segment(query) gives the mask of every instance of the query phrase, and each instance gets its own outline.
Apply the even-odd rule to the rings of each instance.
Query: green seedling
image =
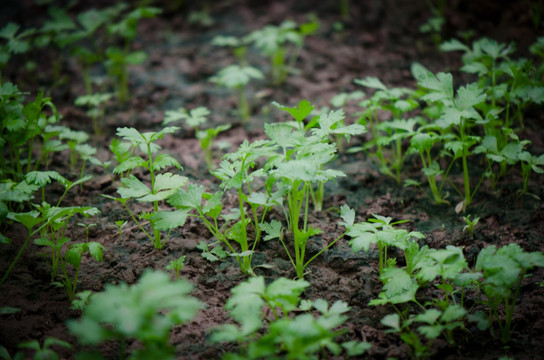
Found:
[[[34,351],[33,359],[45,359],[56,360],[60,359],[59,355],[50,347],[60,346],[69,349],[73,348],[71,344],[65,341],[56,338],[50,337],[46,337],[42,345],[41,346],[38,340],[33,340],[21,343],[17,346],[22,349],[29,349]],[[19,353],[14,356],[14,360],[18,358]]]
[[[20,32],[20,25],[10,22],[5,25],[0,31],[0,38],[5,40],[6,43],[0,47],[0,70],[6,65],[14,54],[22,54],[28,52],[31,48],[31,37],[35,34],[36,30],[35,28],[29,28]]]
[[[115,163],[119,165],[125,162],[130,158],[134,156],[137,150],[137,147],[133,146],[131,142],[127,141],[121,141],[115,137],[110,143],[109,148],[112,152]],[[129,169],[118,174],[121,178],[130,173],[132,171]]]
[[[301,158],[313,152],[320,152],[324,155],[328,153],[327,157],[336,152],[335,144],[341,143],[341,139],[345,138],[349,140],[351,136],[359,135],[366,132],[366,128],[360,124],[345,125],[345,116],[343,110],[339,110],[322,113],[319,117],[315,117],[307,124],[303,123],[315,108],[308,100],[301,100],[297,106],[293,107],[289,107],[281,105],[275,102],[272,104],[280,109],[289,113],[296,120],[286,123],[295,129],[292,134],[288,134],[289,129],[282,125],[274,126],[265,125],[265,131],[270,138],[283,148],[283,153],[287,154],[291,152],[288,148],[294,147],[297,151],[290,156],[286,156],[285,159],[292,158]],[[324,196],[324,185],[326,181],[317,181],[316,188],[310,187],[310,193],[314,207],[317,212],[322,210]],[[332,159],[332,157],[323,160],[323,164],[319,165],[319,170],[322,170],[324,164]],[[289,136],[293,138],[292,140],[281,139],[284,136]],[[306,131],[310,132],[311,136],[307,137],[304,136]],[[336,143],[331,142],[331,137],[335,137]],[[344,176],[340,173],[336,172],[336,176]]]
[[[307,36],[316,33],[319,27],[319,22],[316,18],[299,26],[293,21],[289,20],[285,21],[278,26],[268,25],[259,30],[254,31],[244,38],[245,42],[251,43],[266,57],[270,58],[271,78],[273,85],[281,85],[285,80],[288,74],[294,72],[294,66],[304,45],[304,40]],[[294,44],[295,49],[291,52],[287,43]]]
[[[107,60],[105,62],[106,67],[114,85],[118,99],[121,103],[125,103],[130,97],[128,88],[129,78],[128,68],[131,66],[140,65],[147,59],[147,54],[142,51],[137,51],[129,53],[125,53],[120,48],[114,47],[109,47],[106,51]]]
[[[492,135],[487,135],[483,137],[481,144],[474,149],[474,153],[477,154],[484,153],[490,170],[488,175],[491,179],[492,189],[495,189],[496,185],[501,178],[506,174],[508,167],[513,165],[520,161],[519,157],[523,151],[525,146],[530,143],[528,140],[520,141],[518,137],[512,133],[508,136],[513,141],[503,144],[502,138]],[[498,170],[494,170],[494,165],[498,163]]]
[[[70,150],[70,169],[74,172],[78,157],[79,153],[76,149],[77,146],[85,143],[89,138],[89,134],[84,131],[75,131],[65,127],[53,129],[56,130],[60,130],[58,135],[60,140],[66,141],[67,146]]]
[[[415,65],[412,69],[420,86],[428,91],[421,99],[433,103],[441,103],[444,107],[442,118],[434,124],[447,133],[443,136],[444,148],[452,158],[452,163],[460,159],[462,164],[464,187],[464,192],[459,191],[454,184],[450,183],[463,199],[461,206],[464,211],[470,206],[474,196],[485,176],[485,171],[475,186],[471,190],[471,184],[467,158],[472,155],[471,147],[481,142],[481,138],[471,134],[471,130],[477,122],[483,121],[481,114],[476,110],[476,106],[485,102],[487,97],[481,88],[475,83],[460,87],[454,96],[452,75],[448,73],[439,73],[435,75],[420,65]]]
[[[51,281],[53,282],[57,276],[59,270],[65,270],[66,260],[65,255],[62,251],[63,246],[71,240],[65,236],[69,218],[77,214],[87,217],[97,215],[100,210],[90,207],[53,207],[46,203],[42,203],[42,205],[34,205],[39,210],[34,210],[24,213],[10,213],[6,216],[12,220],[20,223],[27,228],[28,236],[0,282],[0,286],[4,283],[16,264],[31,239],[38,234],[41,236],[33,241],[38,245],[46,246],[50,249]],[[70,288],[66,288],[67,291],[75,290],[75,282],[72,280]],[[101,249],[101,245],[97,243],[92,245]]]
[[[230,65],[222,69],[214,76],[209,80],[212,82],[220,86],[235,90],[236,90],[238,97],[238,112],[240,117],[243,122],[248,122],[251,114],[251,107],[248,102],[245,92],[246,85],[253,79],[259,80],[264,78],[262,72],[256,68],[249,66]]]
[[[77,285],[77,280],[83,254],[87,252],[97,261],[101,261],[103,254],[103,246],[96,242],[72,243],[70,238],[67,237],[66,233],[70,219],[76,215],[81,215],[85,217],[94,216],[100,213],[98,209],[90,207],[53,207],[45,202],[40,205],[34,205],[40,214],[42,221],[48,225],[40,230],[40,237],[34,240],[34,244],[41,246],[48,250],[42,254],[49,258],[51,270],[51,282],[56,285],[64,287],[70,300],[74,297]],[[68,265],[71,265],[75,270],[73,276],[68,273]],[[60,272],[61,277],[61,281],[56,283],[56,279]]]
[[[420,33],[427,33],[431,34],[434,43],[437,47],[442,41],[442,29],[445,23],[446,0],[427,0],[426,2],[428,6],[431,11],[432,16],[423,24],[419,28]]]
[[[431,192],[431,198],[435,204],[449,204],[443,191],[443,185],[445,184],[445,180],[451,167],[451,165],[445,173],[441,168],[439,164],[436,160],[432,158],[431,153],[434,145],[441,142],[441,137],[437,133],[430,131],[425,132],[419,132],[410,139],[410,152],[415,152],[419,153],[422,164],[422,171],[428,182]],[[420,183],[410,179],[405,180],[405,186],[413,185],[420,186]],[[437,179],[440,177],[444,177],[439,186]]]
[[[432,249],[427,246],[423,246],[408,259],[411,264],[410,267],[415,274],[415,278],[421,286],[431,283],[437,279],[441,282],[435,282],[435,286],[444,292],[444,299],[434,299],[431,301],[444,310],[451,305],[459,305],[463,306],[464,302],[465,289],[474,286],[480,278],[482,274],[470,272],[461,248],[449,245],[444,249]]]
[[[124,8],[123,3],[118,5],[98,10],[92,9],[79,13],[76,20],[76,28],[68,35],[64,38],[60,40],[70,47],[70,55],[75,57],[80,69],[82,75],[85,88],[85,92],[87,96],[92,96],[93,92],[91,72],[92,67],[104,59],[104,55],[101,49],[99,31],[98,31],[104,24],[112,23]]]
[[[117,93],[119,100],[123,103],[127,101],[129,97],[128,88],[128,79],[129,81],[128,67],[132,65],[140,65],[146,60],[147,54],[142,51],[130,51],[131,45],[138,32],[138,25],[141,19],[148,18],[152,18],[161,13],[161,9],[150,7],[138,7],[126,15],[117,23],[108,26],[108,30],[110,34],[117,34],[121,36],[124,41],[124,46],[122,49],[116,46],[112,46],[106,49],[107,60],[105,65],[114,84],[117,89]]]
[[[118,231],[120,241],[122,241],[123,235],[123,231],[124,227],[128,224],[128,221],[120,220],[116,221],[115,220],[115,225]]]
[[[189,183],[187,190],[179,189],[175,195],[168,199],[168,203],[181,211],[192,211],[188,215],[200,218],[213,236],[218,241],[228,249],[229,255],[235,257],[243,274],[253,274],[252,259],[255,247],[261,238],[261,227],[268,211],[275,203],[274,198],[267,193],[257,192],[254,187],[255,180],[266,175],[262,169],[251,172],[258,159],[269,155],[272,149],[266,139],[252,143],[244,141],[236,152],[224,155],[221,165],[211,173],[221,180],[221,191],[213,193],[206,193],[203,186]],[[233,191],[237,199],[237,206],[224,214],[221,201],[226,191]],[[254,232],[254,238],[249,238],[247,229],[250,225]],[[205,249],[204,253],[211,253]]]
[[[344,109],[348,102],[358,100],[360,100],[365,97],[365,93],[359,90],[348,93],[341,93],[337,94],[331,98],[330,103],[334,108],[339,109]],[[335,138],[338,149],[340,153],[343,152],[344,147],[343,146],[343,141],[344,137],[341,135],[336,135]],[[324,107],[326,108],[320,110],[321,114],[329,111],[329,107]],[[339,125],[345,126],[344,121]]]
[[[373,139],[363,146],[350,149],[350,152],[363,150],[368,152],[379,160],[381,172],[394,178],[399,183],[406,154],[403,147],[403,141],[408,139],[415,134],[414,128],[421,120],[414,118],[404,119],[404,115],[417,108],[418,104],[415,100],[413,91],[406,88],[388,88],[377,78],[371,76],[364,79],[357,79],[353,81],[357,84],[375,90],[374,95],[358,104],[365,109],[360,115],[358,122],[370,129]],[[383,113],[390,113],[393,119],[379,123],[379,115]],[[373,147],[376,152],[369,152]],[[389,152],[385,151],[389,147]]]
[[[184,324],[190,321],[203,306],[201,302],[189,295],[193,287],[188,281],[184,280],[171,281],[169,275],[163,272],[154,272],[147,270],[136,284],[129,286],[125,284],[116,285],[107,284],[104,291],[93,294],[80,319],[67,321],[68,330],[78,339],[80,344],[95,347],[104,342],[113,340],[119,342],[119,353],[121,358],[126,358],[126,347],[128,341],[136,340],[140,342],[141,346],[131,351],[130,358],[146,358],[165,359],[174,357],[174,349],[169,343],[170,333],[173,326]]]
[[[513,243],[506,246],[499,248],[493,245],[487,247],[481,250],[476,260],[475,271],[479,271],[483,272],[483,280],[479,286],[486,297],[485,304],[489,307],[489,312],[486,321],[493,335],[497,337],[504,343],[508,343],[511,339],[511,332],[513,316],[523,279],[530,276],[530,271],[536,267],[544,267],[544,255],[540,252],[526,252],[518,245]]]
[[[61,259],[62,278],[60,283],[53,282],[54,285],[58,285],[64,288],[71,302],[74,298],[76,293],[78,277],[79,272],[83,255],[87,253],[97,261],[102,261],[104,248],[99,242],[87,242],[83,243],[74,243],[69,245],[68,248]],[[45,241],[34,242],[39,245],[52,246]],[[71,276],[68,270],[68,264],[74,268],[74,272]],[[55,249],[58,243],[62,243],[62,240],[55,245]]]
[[[87,114],[91,117],[94,131],[95,135],[101,134],[103,127],[103,123],[106,103],[114,96],[110,93],[96,93],[94,94],[90,94],[77,97],[75,101],[75,105],[80,106],[87,106],[88,108]]]
[[[7,151],[5,156],[0,157],[0,169],[3,180],[8,177],[16,181],[20,181],[25,173],[38,168],[40,161],[36,162],[31,161],[34,150],[34,146],[38,143],[39,137],[43,137],[40,152],[59,150],[56,143],[51,144],[46,141],[47,126],[51,123],[58,121],[60,117],[50,98],[46,98],[40,93],[33,101],[25,103],[24,98],[25,93],[19,91],[16,85],[9,83],[2,83],[0,89],[0,128],[0,143]],[[47,107],[53,115],[48,119],[45,113]]]
[[[315,257],[305,261],[306,243],[313,236],[321,233],[321,231],[308,224],[310,200],[313,189],[313,184],[326,182],[335,179],[339,176],[346,176],[342,172],[330,169],[323,169],[323,165],[332,160],[337,147],[333,144],[323,143],[319,136],[306,137],[300,132],[291,132],[291,128],[280,125],[265,127],[265,132],[280,145],[283,154],[270,159],[268,164],[271,168],[267,181],[267,193],[273,193],[273,185],[277,185],[278,190],[285,202],[280,204],[285,215],[287,226],[292,235],[294,258],[290,253],[285,244],[283,237],[276,232],[273,238],[278,238],[284,247],[296,272],[298,278],[302,279],[304,275],[304,270]],[[300,146],[288,152],[287,148],[295,144],[288,144],[292,141],[300,141]],[[317,254],[318,255],[331,246],[343,236],[342,235]]]
[[[59,52],[64,52],[64,51],[69,42],[70,34],[76,29],[76,25],[68,13],[66,9],[50,6],[48,9],[48,17],[44,22],[41,28],[37,31],[34,45],[39,48],[47,47],[50,48],[55,46]],[[66,75],[61,78],[63,62],[63,58],[59,56],[54,56],[52,59],[53,81],[51,89],[59,84],[67,81]]]
[[[336,329],[347,320],[346,314],[350,309],[347,304],[337,300],[331,307],[324,299],[301,303],[301,293],[311,284],[302,280],[277,279],[266,287],[263,277],[255,277],[234,287],[225,307],[237,323],[221,325],[212,331],[211,342],[239,342],[241,351],[237,354],[225,354],[224,359],[268,359],[272,358],[297,359],[312,359],[318,354],[325,356],[327,351],[338,357],[344,348],[344,357],[361,355],[372,346],[368,343],[351,341],[340,344],[334,340],[345,331]],[[300,309],[306,311],[313,308],[319,313],[317,317],[308,312],[294,316],[295,312]]]
[[[523,187],[520,191],[518,195],[519,196],[527,193],[528,187],[528,182],[531,172],[534,172],[538,174],[544,174],[544,169],[540,168],[544,165],[544,154],[539,156],[533,155],[526,151],[523,151],[518,154],[518,158],[520,162],[521,166],[523,181]]]
[[[513,44],[503,44],[487,38],[481,38],[473,43],[471,48],[454,39],[444,43],[439,47],[443,51],[464,51],[463,59],[464,65],[461,70],[469,73],[478,74],[480,85],[485,87],[491,99],[493,108],[495,106],[498,96],[502,90],[497,81],[504,72],[499,63],[504,60],[508,60],[509,55],[513,53],[515,49]]]
[[[204,241],[200,241],[200,243],[196,245],[196,248],[202,251],[201,255],[207,260],[211,262],[214,262],[227,257],[228,255],[223,249],[220,245],[215,245],[218,243],[207,245]],[[211,249],[210,251],[210,246],[214,246]]]
[[[474,230],[480,219],[479,217],[474,217],[476,218],[472,219],[470,214],[462,218],[463,220],[466,224],[463,228],[463,231],[467,231],[471,239],[474,239]]]
[[[171,270],[175,271],[176,277],[179,280],[181,276],[180,273],[184,266],[184,262],[186,258],[186,256],[182,256],[178,258],[178,259],[170,261],[169,264],[166,268],[166,270]]]
[[[89,290],[84,290],[86,291],[79,292],[77,293],[71,303],[71,307],[70,308],[77,311],[77,310],[81,311],[85,309],[89,303],[92,295],[93,295],[93,292]]]
[[[95,227],[97,224],[94,223],[90,224],[81,223],[77,223],[77,225],[83,227],[85,230],[86,242],[90,241],[89,240],[89,230],[91,227]]]
[[[416,315],[412,315],[408,318],[401,318],[397,313],[386,315],[380,322],[389,329],[385,332],[399,334],[402,341],[408,346],[410,353],[412,359],[427,359],[431,354],[431,347],[433,342],[442,334],[451,337],[451,333],[457,328],[464,328],[463,318],[467,311],[459,305],[452,305],[443,311],[436,309],[428,309],[421,313]]]
[[[216,35],[212,40],[211,44],[217,46],[222,47],[226,47],[232,49],[233,54],[236,58],[240,66],[248,66],[247,55],[248,46],[247,42],[242,39],[238,38],[234,36],[230,36]]]
[[[363,250],[368,251],[371,244],[377,245],[379,254],[379,270],[381,274],[386,268],[390,260],[388,256],[388,247],[396,247],[405,251],[406,260],[408,267],[408,272],[412,273],[413,269],[410,268],[410,261],[408,258],[409,254],[406,250],[411,247],[412,239],[421,239],[425,236],[419,232],[409,232],[404,229],[397,229],[393,226],[408,222],[408,220],[403,220],[392,222],[392,217],[386,217],[376,214],[372,214],[374,218],[369,219],[368,221],[354,224],[348,228],[347,235],[352,238],[349,243],[353,252]]]
[[[218,127],[201,130],[199,127],[207,121],[207,116],[211,114],[206,107],[200,107],[193,109],[189,112],[182,108],[175,111],[167,111],[162,125],[166,125],[178,120],[185,119],[187,125],[194,128],[196,137],[199,141],[204,154],[205,159],[208,169],[212,170],[215,167],[213,163],[213,150],[216,137],[222,132],[223,132],[231,128],[230,124],[226,125],[218,125]]]
[[[134,151],[139,148],[146,158],[145,160],[140,156],[134,155],[127,158],[120,157],[121,162],[114,168],[114,173],[118,174],[129,173],[138,168],[142,168],[148,171],[150,176],[150,186],[145,184],[132,174],[121,179],[121,186],[117,191],[121,198],[102,195],[108,198],[118,201],[123,205],[135,223],[150,240],[156,249],[162,249],[172,229],[184,225],[187,215],[186,211],[159,211],[159,203],[175,193],[177,189],[182,187],[188,182],[186,177],[168,172],[157,175],[157,172],[167,167],[175,167],[181,170],[182,168],[178,161],[166,153],[155,154],[161,149],[154,141],[160,140],[165,134],[173,133],[180,128],[174,127],[167,127],[158,132],[149,132],[141,133],[134,128],[117,128],[117,135],[130,144]],[[152,211],[147,213],[141,213],[139,218],[149,221],[151,228],[152,234],[148,233],[143,226],[142,222],[137,219],[127,204],[130,199],[152,204]],[[160,231],[167,231],[166,237],[161,237]]]

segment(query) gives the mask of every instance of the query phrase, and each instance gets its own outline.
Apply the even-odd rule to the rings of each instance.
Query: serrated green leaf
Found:
[[[120,187],[117,191],[122,198],[138,198],[152,193],[150,188],[139,180],[133,174],[128,177],[122,178],[121,181],[123,187]]]
[[[87,243],[86,243],[90,254],[94,259],[98,261],[102,261],[103,257],[103,253],[105,249],[104,246],[97,242],[89,242]]]
[[[153,214],[150,218],[150,220],[153,224],[153,228],[158,230],[167,231],[173,229],[177,227],[183,227],[186,221],[188,214],[189,210],[181,209],[182,210],[168,211],[160,211]]]

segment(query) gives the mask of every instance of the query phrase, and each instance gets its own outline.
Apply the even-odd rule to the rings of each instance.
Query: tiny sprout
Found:
[[[123,229],[127,224],[128,223],[127,221],[119,220],[120,221],[115,221],[115,224],[118,230],[119,236],[121,241],[122,241],[122,237]]]
[[[479,217],[476,217],[472,220],[470,219],[471,215],[467,215],[466,217],[463,217],[463,220],[466,224],[463,229],[463,231],[468,231],[470,238],[473,239],[474,237],[473,233],[474,231],[475,226],[477,225],[480,219]]]
[[[174,270],[176,274],[176,279],[180,279],[181,275],[180,276],[180,271],[182,270],[184,266],[184,262],[186,258],[186,256],[182,256],[176,260],[172,260],[166,268],[168,270]]]
[[[86,242],[90,241],[89,240],[89,230],[92,226],[93,227],[97,225],[95,223],[89,224],[88,225],[84,223],[77,223],[77,225],[83,227],[85,230],[86,238]]]

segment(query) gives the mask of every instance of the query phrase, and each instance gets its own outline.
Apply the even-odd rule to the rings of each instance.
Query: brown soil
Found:
[[[149,57],[145,64],[131,69],[132,102],[126,107],[114,106],[107,109],[107,135],[92,138],[91,143],[99,149],[98,156],[103,161],[111,157],[108,147],[117,127],[132,126],[142,131],[159,129],[165,111],[185,107],[207,106],[212,112],[211,120],[217,124],[232,123],[233,127],[218,139],[230,141],[233,150],[245,139],[263,138],[263,123],[276,121],[281,115],[269,105],[271,101],[293,105],[306,98],[317,106],[325,106],[337,92],[355,90],[353,79],[376,76],[389,86],[415,86],[409,67],[416,60],[433,71],[454,71],[455,79],[461,79],[459,54],[438,52],[428,35],[420,34],[418,27],[431,15],[424,2],[403,0],[352,2],[350,20],[345,22],[343,31],[335,31],[332,24],[341,20],[334,1],[211,1],[210,12],[216,22],[209,28],[189,24],[186,19],[192,6],[142,22],[135,47],[146,51]],[[410,220],[406,228],[423,232],[427,237],[422,243],[438,249],[450,244],[462,246],[471,265],[480,249],[489,244],[502,245],[515,242],[528,251],[544,251],[544,184],[535,174],[530,181],[530,192],[536,196],[516,197],[522,178],[511,173],[494,193],[485,182],[469,212],[481,218],[473,240],[463,230],[464,222],[452,206],[434,206],[419,190],[404,188],[378,172],[376,164],[364,154],[341,154],[333,165],[349,175],[328,186],[324,209],[337,208],[346,203],[356,210],[358,220],[365,220],[373,213]],[[195,245],[202,240],[209,242],[212,238],[201,224],[193,220],[173,233],[162,251],[156,250],[131,221],[119,239],[113,221],[131,219],[121,206],[100,196],[104,194],[115,195],[116,185],[99,168],[88,166],[94,177],[81,191],[72,191],[64,204],[96,206],[102,215],[84,221],[98,224],[90,230],[90,239],[104,244],[106,251],[102,263],[86,258],[81,267],[79,290],[101,291],[106,283],[134,283],[146,268],[164,269],[168,263],[182,255],[187,255],[183,276],[195,285],[194,295],[208,306],[191,323],[173,329],[171,339],[179,359],[213,359],[234,348],[230,345],[210,345],[206,340],[210,328],[230,320],[223,308],[233,286],[245,279],[234,261],[206,262]],[[235,61],[227,50],[211,46],[209,41],[217,34],[243,35],[270,23],[278,24],[289,17],[301,23],[309,12],[316,13],[321,23],[319,34],[308,38],[297,65],[302,73],[291,77],[279,88],[260,83],[250,90],[261,95],[253,100],[254,114],[250,124],[242,125],[236,118],[234,97],[207,81],[217,70]],[[382,287],[377,274],[377,251],[353,253],[344,239],[311,264],[306,279],[312,284],[304,294],[309,299],[343,300],[352,307],[343,339],[366,340],[374,346],[362,359],[408,358],[407,350],[397,336],[386,334],[379,319],[395,310],[389,307],[370,307],[367,302],[376,297]],[[77,343],[66,329],[65,320],[79,317],[79,312],[72,310],[63,290],[49,285],[49,270],[36,245],[30,245],[0,293],[0,305],[21,308],[20,313],[0,316],[0,342],[13,354],[19,342],[51,336]],[[513,325],[513,341],[506,348],[488,334],[471,327],[457,336],[458,345],[454,350],[444,342],[436,341],[433,359],[496,359],[506,354],[516,359],[542,359],[544,352],[543,289],[537,284],[543,280],[544,272],[540,269],[524,282]],[[516,41],[519,56],[527,55],[527,46],[536,40],[537,32],[530,21],[528,2],[520,1],[508,6],[491,1],[453,1],[448,7],[444,39],[472,28],[477,36],[486,36],[502,41]],[[184,175],[211,188],[218,183],[207,171],[199,146],[192,132],[187,129],[179,135],[165,137],[160,145],[184,165]],[[76,64],[65,60],[63,69],[68,81],[57,86],[51,95],[68,126],[92,132],[90,122],[82,110],[72,105],[76,96],[84,93]],[[273,264],[272,268],[255,270],[270,280],[282,276],[293,278],[294,274],[279,243],[269,242],[260,244],[254,264]],[[311,215],[310,221],[324,231],[323,235],[315,237],[308,246],[311,255],[341,234],[336,211],[323,211]],[[49,86],[50,73],[47,62],[38,65],[41,72],[37,79],[29,80],[12,67],[6,70],[2,80],[18,83],[20,88],[33,94],[43,86]],[[529,111],[522,137],[532,140],[531,151],[536,154],[544,153],[543,114],[537,111]],[[13,239],[13,246],[2,246],[0,273],[3,273],[26,237],[25,228],[15,225],[2,232]],[[43,9],[13,2],[10,14],[16,22],[29,14],[39,15]],[[420,179],[418,158],[408,158],[404,177]],[[65,174],[66,152],[54,158],[53,168]],[[76,240],[84,240],[83,228],[73,225],[70,236]],[[250,62],[266,71],[266,61],[252,53]],[[53,186],[47,194],[51,199],[58,198],[60,189]],[[59,350],[63,358],[73,358],[74,350]],[[350,122],[355,108],[345,108]],[[362,137],[351,140],[354,146],[364,141]],[[105,353],[115,357],[115,345]],[[452,203],[460,201],[452,191]]]

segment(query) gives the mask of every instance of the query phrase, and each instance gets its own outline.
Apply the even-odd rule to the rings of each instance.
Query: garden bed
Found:
[[[289,1],[222,1],[210,3],[206,11],[214,22],[188,21],[189,15],[202,10],[197,4],[186,4],[174,11],[160,1],[164,13],[141,21],[132,48],[148,54],[143,64],[130,67],[130,100],[123,104],[113,98],[107,102],[102,133],[89,136],[88,144],[97,148],[96,158],[105,163],[113,157],[109,146],[118,128],[134,128],[142,132],[162,130],[165,112],[206,106],[210,111],[207,127],[230,124],[231,128],[217,135],[216,142],[228,142],[224,149],[214,149],[213,160],[216,167],[222,154],[235,151],[246,139],[250,143],[267,138],[264,125],[293,119],[271,102],[294,108],[304,98],[318,108],[331,105],[330,100],[339,93],[360,90],[372,95],[376,89],[356,85],[352,80],[376,77],[388,87],[418,88],[410,67],[417,61],[432,72],[452,72],[455,89],[477,78],[461,71],[461,52],[440,52],[430,34],[420,33],[419,28],[432,14],[424,2],[400,1],[369,1],[362,4],[351,3],[347,19],[341,16],[335,2]],[[445,203],[436,205],[430,198],[418,153],[407,155],[399,184],[393,177],[384,175],[377,158],[364,151],[350,152],[351,147],[362,146],[373,138],[369,132],[351,137],[326,168],[342,171],[346,175],[326,183],[322,210],[310,212],[307,223],[323,231],[307,240],[307,260],[344,233],[340,208],[346,204],[355,211],[355,222],[365,222],[375,214],[407,221],[397,227],[423,233],[418,245],[441,250],[451,245],[461,248],[471,270],[481,250],[491,245],[501,247],[515,243],[528,252],[544,251],[544,183],[541,174],[531,173],[526,194],[520,195],[524,180],[517,164],[492,188],[490,178],[485,178],[466,209],[451,184],[463,187],[463,171],[459,160],[452,168],[444,189]],[[183,226],[173,229],[162,249],[157,249],[131,218],[121,203],[101,195],[118,197],[119,176],[98,166],[87,162],[85,173],[93,178],[67,192],[62,206],[95,206],[101,213],[87,218],[75,217],[65,235],[76,241],[86,240],[86,227],[76,225],[77,221],[88,225],[88,239],[105,247],[102,262],[84,255],[79,274],[78,290],[103,291],[106,284],[135,284],[147,269],[163,270],[181,256],[186,256],[180,276],[194,284],[192,295],[206,305],[193,320],[173,328],[170,337],[177,359],[212,359],[239,350],[235,343],[210,343],[211,328],[233,321],[225,307],[233,287],[247,280],[234,256],[210,263],[197,246],[202,240],[209,245],[216,238],[199,218],[189,216]],[[365,341],[373,346],[358,358],[381,359],[411,357],[407,346],[380,321],[396,309],[390,304],[374,306],[368,304],[384,289],[380,279],[378,247],[354,253],[348,235],[320,255],[305,269],[304,278],[310,285],[303,292],[304,299],[346,302],[351,307],[338,342]],[[0,343],[13,355],[21,342],[54,337],[71,343],[74,349],[53,348],[64,358],[73,358],[83,347],[67,329],[66,320],[79,318],[81,310],[72,310],[65,290],[51,285],[49,262],[39,252],[44,249],[30,242],[0,291],[0,306],[20,309],[17,313],[0,315]],[[267,79],[252,81],[245,90],[251,105],[251,118],[245,123],[238,114],[238,101],[233,92],[210,81],[219,70],[237,62],[229,48],[211,45],[217,35],[243,36],[268,24],[278,25],[288,18],[302,24],[312,12],[319,20],[319,30],[305,38],[295,65],[296,74],[289,74],[281,85],[271,85]],[[523,280],[512,322],[511,340],[505,343],[468,321],[454,332],[455,346],[440,337],[432,344],[430,359],[497,359],[504,355],[514,359],[541,359],[544,353],[543,268],[536,268]],[[73,105],[76,98],[85,93],[80,66],[65,50],[61,54],[52,46],[19,56],[35,62],[36,71],[26,71],[15,59],[2,70],[2,83],[10,81],[32,98],[44,90],[62,116],[61,124],[93,134],[93,125],[84,107]],[[514,40],[517,49],[512,58],[535,56],[528,52],[543,24],[533,25],[529,1],[506,8],[491,0],[472,4],[460,0],[447,6],[441,35],[444,40],[457,37],[460,31],[474,30],[474,40],[485,36],[506,43]],[[180,170],[167,168],[214,193],[222,182],[210,173],[194,129],[178,121],[179,130],[156,142],[184,167]],[[258,243],[252,261],[255,273],[269,283],[281,277],[293,280],[297,275],[282,245],[277,239]],[[525,148],[535,155],[544,154],[543,108],[529,105],[524,114],[523,127],[513,126],[520,139],[531,140]],[[2,224],[2,233],[13,242],[2,246],[0,271],[3,275],[28,236],[23,225],[7,221]],[[80,173],[69,168],[69,150],[53,153],[49,168],[74,181]],[[23,3],[12,6],[9,21],[22,23],[26,14],[36,14],[43,22],[45,7]],[[268,60],[251,47],[246,58],[267,76],[271,69]],[[443,296],[435,286],[421,287],[416,294],[421,305]],[[484,155],[473,156],[468,166],[477,181],[487,165]],[[46,187],[45,200],[55,205],[65,189],[55,181]],[[348,125],[357,121],[360,101],[349,101],[343,107]],[[104,80],[104,91],[114,91],[102,66],[92,67],[92,77]],[[118,344],[108,341],[99,348],[107,358],[117,358]],[[476,293],[467,292],[467,309],[484,309]],[[268,211],[267,220],[283,221],[284,215],[278,206]],[[239,203],[234,191],[222,199],[225,210]],[[465,229],[467,214],[479,218],[472,235]],[[397,257],[397,267],[405,266],[401,250],[391,247],[389,257]],[[133,173],[146,184],[150,181],[149,173],[139,168]],[[145,203],[130,202],[134,213],[149,209]],[[423,188],[402,186],[408,178],[425,184]],[[69,10],[72,15],[87,9],[82,3]],[[60,59],[60,73],[54,79],[53,62]],[[419,311],[415,304],[399,304],[399,308]],[[120,234],[116,223],[127,221]],[[136,342],[129,342],[128,350],[139,346]],[[293,236],[286,229],[286,243]],[[379,121],[388,121],[384,111]]]

